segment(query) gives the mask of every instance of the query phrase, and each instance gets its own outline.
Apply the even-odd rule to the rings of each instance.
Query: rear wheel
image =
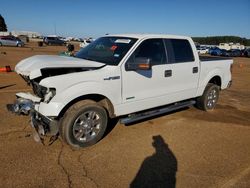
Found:
[[[2,43],[0,41],[0,46],[2,46]]]
[[[209,83],[206,87],[204,92],[203,95],[198,98],[197,97],[197,101],[196,106],[200,109],[206,111],[208,111],[214,109],[218,101],[219,97],[219,86],[215,85],[216,84]]]
[[[107,116],[106,110],[95,102],[90,100],[84,100],[77,103],[70,107],[64,115],[61,121],[60,128],[60,134],[64,141],[73,147],[85,147],[93,145],[99,141],[103,136],[106,130],[108,117]]]

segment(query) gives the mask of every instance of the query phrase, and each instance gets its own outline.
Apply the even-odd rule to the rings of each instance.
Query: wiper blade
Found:
[[[92,61],[96,61],[94,60],[93,59],[84,57],[85,58],[81,57],[75,56],[73,57],[86,60]]]

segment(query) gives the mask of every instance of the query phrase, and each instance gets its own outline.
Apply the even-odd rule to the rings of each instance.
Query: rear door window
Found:
[[[194,57],[192,48],[188,40],[184,39],[166,39],[164,40],[167,51],[167,56],[169,64],[170,63],[177,63],[192,62],[194,61]]]

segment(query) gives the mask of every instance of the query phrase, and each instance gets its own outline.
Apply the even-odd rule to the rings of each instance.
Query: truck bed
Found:
[[[211,61],[224,60],[233,59],[230,57],[220,57],[216,56],[218,57],[210,56],[199,56],[200,61]]]

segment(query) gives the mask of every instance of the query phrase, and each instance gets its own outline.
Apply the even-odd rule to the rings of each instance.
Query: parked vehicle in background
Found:
[[[19,38],[12,36],[0,36],[0,46],[11,46],[22,47],[24,46],[24,42],[22,42]]]
[[[209,51],[210,47],[206,46],[205,45],[206,53],[210,52]]]
[[[245,48],[245,46],[240,44],[241,43],[220,43],[218,47],[221,49],[230,50],[239,49],[240,50],[244,50]]]
[[[221,51],[221,56],[228,57],[230,56],[230,51],[223,49]]]
[[[83,42],[85,40],[81,38],[75,38],[77,37],[73,38],[73,41],[79,42]]]
[[[82,48],[83,48],[90,44],[91,42],[91,40],[89,40],[83,39],[83,40],[80,44],[79,46]]]
[[[241,51],[241,56],[244,57],[245,55],[244,54],[246,50],[246,49],[242,50]]]
[[[250,57],[250,48],[246,49],[244,52],[244,56],[246,57]]]
[[[15,70],[33,88],[34,94],[28,93],[16,93],[17,99],[14,105],[9,104],[7,109],[18,114],[30,114],[32,126],[37,131],[36,138],[42,138],[46,135],[55,136],[59,134],[63,140],[73,147],[85,147],[97,143],[103,136],[108,125],[110,118],[120,117],[121,122],[126,124],[146,118],[175,110],[195,104],[199,108],[205,111],[214,109],[219,97],[219,91],[230,87],[232,80],[231,75],[233,60],[227,58],[199,57],[194,43],[190,37],[167,35],[130,34],[125,35],[110,35],[99,38],[81,50],[73,57],[49,55],[37,55],[23,60],[16,65]]]
[[[217,47],[212,47],[214,48],[210,48],[209,53],[210,55],[219,56],[223,53],[222,52],[221,49]]]
[[[208,53],[208,49],[205,48],[207,47],[197,47],[197,52],[200,54],[204,54]]]
[[[57,37],[44,37],[43,42],[47,45],[65,45],[66,43],[66,42],[62,40]]]
[[[18,35],[17,38],[21,40],[23,43],[24,41],[24,44],[29,42],[29,37],[26,35]]]
[[[240,57],[242,54],[241,50],[237,49],[233,49],[235,50],[230,50],[230,56],[233,57]]]
[[[232,50],[226,50],[222,49],[221,52],[221,56],[230,57],[238,57],[242,56],[242,54],[241,50],[236,49]]]

